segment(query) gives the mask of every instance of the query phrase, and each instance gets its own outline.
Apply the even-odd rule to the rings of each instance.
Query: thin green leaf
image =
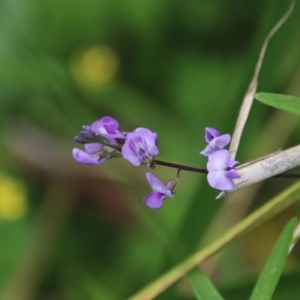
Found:
[[[293,238],[293,234],[298,220],[294,219],[290,220],[283,230],[274,247],[258,279],[251,296],[250,300],[265,300],[272,299],[272,297],[278,282],[284,266],[289,251],[289,247],[291,243]]]
[[[210,280],[202,271],[202,270],[196,267],[192,271],[188,273],[188,278],[193,288],[195,294],[198,300],[224,300],[221,296],[218,291]]]
[[[298,97],[287,95],[278,94],[270,93],[259,93],[255,94],[255,99],[265,104],[281,110],[288,111],[286,112],[294,113],[300,116],[300,98]]]

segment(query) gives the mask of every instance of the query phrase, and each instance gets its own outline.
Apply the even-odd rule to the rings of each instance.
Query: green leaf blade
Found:
[[[299,115],[300,117],[300,98],[298,97],[287,95],[278,94],[272,93],[256,93],[254,97],[255,97],[255,99],[265,104],[275,108]]]
[[[297,224],[297,220],[295,219],[290,220],[283,230],[274,247],[257,281],[251,296],[249,300],[265,300],[272,299],[272,297],[280,277],[288,254],[290,245],[292,241],[295,228]]]
[[[203,273],[201,269],[197,268],[194,268],[193,270],[188,273],[188,278],[193,288],[195,294],[198,300],[224,300],[208,277]]]

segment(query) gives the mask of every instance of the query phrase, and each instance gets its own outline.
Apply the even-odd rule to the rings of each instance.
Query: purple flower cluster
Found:
[[[73,149],[73,157],[77,162],[88,165],[98,165],[103,163],[112,158],[122,157],[135,166],[140,166],[141,164],[150,165],[155,156],[159,154],[159,151],[157,147],[157,134],[146,128],[137,128],[131,132],[124,132],[120,131],[118,121],[108,115],[94,122],[90,125],[85,125],[83,126],[79,136],[75,136],[75,140],[80,143],[84,144],[84,150],[76,148]]]
[[[149,167],[153,167],[157,164],[178,168],[176,179],[168,181],[166,185],[150,172],[146,172],[146,177],[152,191],[144,198],[144,203],[149,207],[155,209],[162,207],[166,198],[173,198],[173,191],[177,182],[180,170],[184,169],[191,171],[192,167],[187,167],[180,165],[155,160],[155,157],[159,154],[159,150],[157,146],[158,138],[157,134],[146,128],[141,127],[137,128],[130,132],[121,131],[117,120],[110,116],[106,116],[95,121],[90,125],[84,125],[78,136],[75,137],[75,141],[83,145],[83,149],[73,148],[73,158],[79,163],[87,165],[100,165],[113,158],[121,157],[135,166],[145,165]],[[217,130],[208,126],[205,130],[205,139],[207,143],[206,148],[199,153],[208,157],[207,168],[208,173],[207,178],[210,186],[219,190],[228,191],[234,188],[234,179],[240,176],[234,168],[238,162],[230,159],[230,150],[223,149],[230,143],[231,138],[229,134],[222,134]],[[193,171],[199,171],[194,168]]]
[[[74,160],[79,163],[87,165],[97,165],[102,164],[112,158],[116,158],[121,157],[128,161],[135,166],[145,165],[150,166],[159,152],[157,145],[158,138],[156,133],[142,127],[137,128],[130,132],[124,132],[119,129],[119,122],[110,116],[105,116],[89,125],[83,125],[79,135],[74,138],[76,142],[83,144],[84,149],[74,148],[72,152]],[[175,186],[175,181],[170,181],[165,185],[151,173],[147,172],[146,176],[152,190],[152,192],[144,198],[144,203],[151,208],[160,208],[163,204],[163,200],[168,197],[173,197],[172,192]]]
[[[224,149],[230,142],[231,138],[229,134],[222,134],[217,130],[208,126],[205,130],[205,139],[207,143],[207,147],[199,153],[208,157],[207,169],[208,173],[207,178],[209,185],[214,188],[224,191],[228,191],[233,189],[234,185],[233,179],[240,177],[238,173],[233,167],[239,162],[230,159],[230,150]]]

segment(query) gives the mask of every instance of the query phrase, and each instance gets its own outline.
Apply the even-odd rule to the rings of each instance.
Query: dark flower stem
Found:
[[[154,159],[151,164],[151,168],[155,168],[156,165],[159,165],[177,169],[180,171],[182,170],[187,171],[205,174],[209,173],[208,172],[206,169],[198,168],[174,163],[158,160]],[[300,178],[300,174],[279,174],[272,177],[273,178],[281,178],[294,179],[298,179]]]
[[[183,165],[179,164],[172,163],[164,161],[158,160],[153,160],[151,167],[153,168],[157,165],[165,166],[167,167],[174,168],[179,170],[183,170],[193,172],[201,173],[206,174],[208,173],[206,169],[197,168]]]

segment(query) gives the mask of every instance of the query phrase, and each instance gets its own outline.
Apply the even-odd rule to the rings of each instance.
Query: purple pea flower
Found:
[[[87,165],[98,165],[103,163],[107,161],[110,157],[109,153],[107,151],[103,152],[103,147],[101,144],[97,143],[85,143],[84,146],[85,150],[74,148],[72,152],[74,160],[78,162],[79,163]]]
[[[176,184],[175,180],[171,180],[165,185],[155,176],[152,173],[148,172],[145,174],[148,181],[152,190],[144,199],[144,203],[149,207],[155,209],[162,207],[164,199],[168,197],[173,198],[172,190],[173,190]]]
[[[91,130],[90,126],[88,125],[83,125],[79,136],[75,136],[75,141],[82,144],[86,143],[93,138],[94,134]]]
[[[228,191],[234,189],[234,184],[233,179],[240,177],[238,173],[233,167],[239,162],[230,159],[230,151],[225,149],[219,150],[214,152],[208,156],[207,170],[208,172],[207,179],[210,186],[217,189],[224,191]]]
[[[119,128],[119,124],[117,120],[116,120],[110,116],[105,116],[98,120],[93,122],[91,126],[90,127],[91,132],[92,132],[97,135],[104,137],[111,145],[116,145],[118,144],[116,140],[117,139],[124,139],[124,134],[120,132]]]
[[[149,130],[150,129],[140,127],[131,132],[126,135],[125,142],[121,150],[123,158],[127,160],[136,167],[142,164],[150,165],[151,162],[155,156],[159,154],[159,151],[156,145],[157,143],[157,134]]]
[[[208,144],[206,148],[202,151],[199,153],[205,156],[209,156],[210,155],[216,151],[224,148],[230,143],[231,137],[229,134],[225,134],[221,135],[219,131],[215,129],[210,127],[206,127],[205,130],[205,139]]]

